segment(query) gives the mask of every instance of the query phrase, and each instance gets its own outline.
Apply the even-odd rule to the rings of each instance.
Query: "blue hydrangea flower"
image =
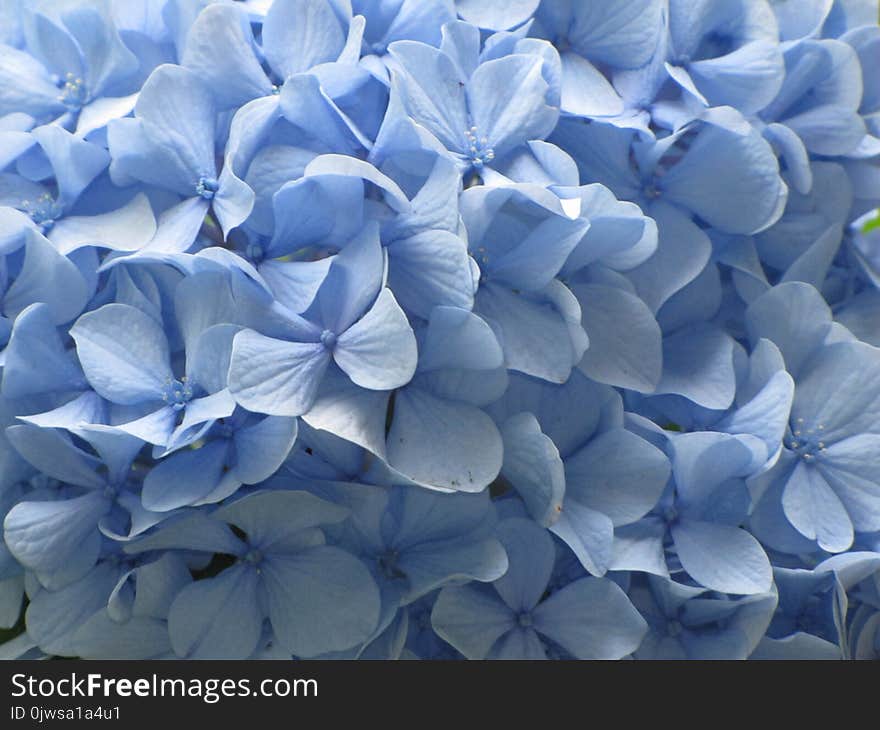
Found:
[[[70,330],[86,378],[96,393],[117,407],[114,418],[118,428],[158,447],[173,450],[193,442],[218,419],[232,415],[236,405],[225,383],[231,343],[237,329],[226,325],[222,302],[223,289],[210,274],[188,278],[178,286],[176,293],[178,320],[185,343],[185,365],[182,372],[173,370],[168,339],[159,322],[146,312],[129,304],[111,303],[83,315]],[[191,306],[209,291],[215,300],[202,299],[203,307]],[[129,346],[126,337],[133,337]]]
[[[365,485],[331,483],[317,488],[319,495],[350,506],[356,516],[341,526],[337,538],[340,544],[358,556],[369,566],[380,591],[382,606],[378,624],[372,640],[384,632],[391,632],[401,609],[443,585],[466,581],[492,582],[506,573],[508,562],[504,549],[493,533],[495,527],[488,495],[444,495],[440,493],[401,487],[388,491],[369,491]]]
[[[21,49],[6,45],[0,46],[0,74],[3,90],[0,100],[0,114],[25,113],[40,122],[55,121],[75,129],[77,135],[84,136],[105,126],[109,120],[124,116],[130,112],[135,101],[137,88],[132,88],[131,77],[139,67],[136,56],[122,41],[115,26],[110,2],[68,4],[54,7],[46,5],[28,19],[27,48]]]
[[[506,53],[499,51],[497,56],[488,48],[480,55],[479,31],[475,27],[459,23],[445,26],[446,39],[439,49],[416,41],[396,41],[388,49],[395,62],[391,85],[391,101],[373,155],[389,154],[401,132],[398,127],[415,127],[416,135],[422,130],[431,135],[439,147],[448,151],[456,160],[462,173],[472,172],[480,175],[530,140],[543,139],[551,132],[558,118],[558,56],[552,46],[544,42],[523,40]]]
[[[470,659],[545,659],[553,653],[581,659],[604,659],[621,658],[636,649],[647,627],[619,587],[608,579],[587,577],[577,580],[546,598],[543,597],[555,559],[555,547],[549,535],[528,521],[513,518],[499,524],[498,534],[508,553],[510,566],[506,574],[488,587],[465,586],[443,588],[432,611],[432,623],[437,633]],[[597,611],[583,612],[579,607],[594,600]]]
[[[708,592],[703,588],[685,585],[658,576],[648,576],[645,582],[633,587],[630,596],[634,604],[644,617],[649,627],[647,636],[633,656],[638,659],[680,660],[684,659],[707,660],[748,659],[760,642],[772,618],[778,599],[776,593],[751,595],[736,599]]]
[[[247,658],[253,653],[262,634],[263,619],[268,617],[275,636],[289,654],[305,657],[346,649],[366,639],[377,623],[379,612],[379,592],[365,565],[344,550],[324,544],[324,536],[318,526],[344,520],[349,511],[300,491],[275,491],[251,494],[208,515],[197,511],[163,527],[160,531],[133,544],[129,550],[139,552],[172,548],[233,555],[234,562],[214,577],[193,582],[177,594],[168,612],[168,628],[172,647],[178,656],[193,658]],[[245,537],[239,537],[229,528],[234,525]],[[231,623],[239,628],[234,633],[226,630]],[[316,625],[323,625],[327,630],[315,631]]]
[[[215,159],[217,120],[215,104],[208,87],[192,72],[183,67],[164,64],[153,72],[141,91],[134,109],[134,118],[116,120],[108,127],[108,141],[112,156],[111,173],[119,185],[140,181],[178,194],[183,200],[165,212],[155,238],[150,243],[150,249],[184,251],[190,247],[209,209],[213,211],[226,234],[246,218],[252,205],[253,192],[234,178],[219,176]]]
[[[873,456],[877,425],[878,396],[875,392],[880,382],[880,361],[875,347],[835,336],[829,309],[816,290],[804,283],[781,284],[753,302],[747,314],[752,336],[773,335],[797,384],[781,459],[764,478],[761,511],[757,513],[769,531],[774,523],[782,530],[776,539],[767,534],[772,543],[784,550],[791,545],[790,540],[813,541],[828,552],[840,552],[852,546],[855,531],[876,532],[880,527],[876,517],[878,488]],[[769,307],[781,306],[784,296],[786,310],[803,312],[803,329],[794,329],[787,321],[764,316]]]
[[[391,390],[408,382],[414,373],[417,356],[415,337],[391,290],[383,286],[384,258],[376,226],[370,226],[335,257],[307,310],[300,316],[258,292],[254,304],[246,304],[245,322],[252,326],[238,333],[233,342],[229,371],[229,388],[237,403],[254,412],[283,416],[298,416],[310,409],[327,366],[333,361],[359,386],[373,390]]]

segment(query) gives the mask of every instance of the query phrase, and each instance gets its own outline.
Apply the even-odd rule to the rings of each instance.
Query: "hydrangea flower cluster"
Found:
[[[437,659],[880,658],[880,121],[880,32],[877,0],[142,0],[0,1],[0,625],[8,627],[5,657]]]

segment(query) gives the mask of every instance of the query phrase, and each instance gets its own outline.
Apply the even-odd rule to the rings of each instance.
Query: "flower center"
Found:
[[[72,72],[68,72],[63,79],[59,79],[57,83],[60,91],[58,98],[60,102],[72,110],[78,110],[87,102],[88,98],[87,90],[83,80]]]
[[[183,409],[193,396],[192,386],[188,383],[185,377],[180,380],[171,380],[167,384],[162,395],[162,400],[170,406],[176,411]]]
[[[646,183],[643,189],[643,193],[648,200],[653,200],[661,196],[662,190],[658,183],[654,178],[650,182]]]
[[[337,335],[329,330],[324,330],[321,334],[320,339],[321,343],[327,350],[331,350],[335,347],[337,340]]]
[[[406,574],[397,566],[399,555],[396,550],[390,549],[378,556],[377,561],[380,570],[387,579],[392,580],[406,579]]]
[[[818,423],[815,427],[805,428],[803,418],[798,418],[785,440],[785,446],[806,462],[811,462],[822,456],[826,450],[826,443],[822,440],[825,426]]]
[[[35,201],[27,200],[23,200],[19,206],[22,211],[28,214],[31,218],[40,228],[43,233],[48,232],[53,226],[57,219],[61,217],[63,212],[61,207],[49,193],[44,193],[38,197]]]
[[[523,612],[518,615],[517,620],[519,626],[523,628],[530,628],[533,624],[533,620],[532,615],[528,612]]]
[[[481,170],[485,164],[487,164],[494,160],[495,156],[494,150],[488,146],[488,139],[484,136],[480,136],[477,126],[473,124],[465,133],[468,145],[468,152],[470,159],[471,166],[476,170]]]
[[[257,264],[261,263],[263,261],[265,254],[263,247],[258,243],[249,243],[245,251],[245,255],[252,263]]]
[[[207,200],[212,200],[219,188],[219,184],[216,178],[213,177],[201,176],[196,186],[196,193],[203,198]]]
[[[244,557],[243,560],[257,566],[261,563],[264,557],[262,552],[259,549],[253,548],[247,552]]]

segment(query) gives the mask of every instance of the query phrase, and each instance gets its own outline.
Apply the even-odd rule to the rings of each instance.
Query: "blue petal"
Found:
[[[152,511],[163,512],[194,504],[215,489],[223,474],[228,461],[229,442],[218,438],[195,450],[184,450],[171,455],[154,466],[148,473],[144,481],[142,493],[142,501],[145,508]]]
[[[373,303],[381,288],[384,269],[384,257],[376,225],[369,225],[335,257],[317,295],[314,307],[315,319],[336,335],[340,335],[362,317]]]
[[[236,525],[247,534],[249,543],[267,555],[278,556],[299,551],[304,540],[308,545],[313,541],[313,535],[303,535],[319,525],[342,522],[349,514],[348,509],[321,499],[308,492],[298,491],[263,491],[253,493],[224,506],[214,513],[214,517]]]
[[[392,75],[392,93],[398,95],[408,116],[433,134],[449,151],[462,151],[468,149],[465,133],[470,127],[467,116],[464,90],[459,81],[459,75],[450,57],[430,46],[410,41],[397,41],[389,46],[389,53],[401,66],[401,73]]]
[[[200,177],[214,177],[216,169],[214,159],[214,136],[215,114],[214,102],[209,90],[194,73],[182,67],[166,64],[158,67],[144,84],[135,108],[135,113],[153,144],[159,147],[175,161],[175,173],[185,178],[189,175],[194,195]]]
[[[194,582],[182,589],[169,610],[168,629],[172,647],[178,656],[191,659],[245,659],[254,651],[261,636],[263,620],[258,604],[257,592],[259,577],[251,566],[239,565],[227,569],[215,577]],[[235,631],[229,630],[234,625]]]
[[[404,313],[397,303],[390,289],[383,288],[372,307],[357,321],[339,336],[333,354],[334,362],[359,386],[375,390],[391,390],[405,385],[412,377],[415,372],[418,357],[415,337]]]
[[[810,285],[798,281],[778,285],[751,303],[746,312],[746,324],[751,342],[756,343],[761,337],[770,340],[779,348],[785,360],[786,369],[795,376],[799,374],[810,353],[823,343],[828,333],[832,318],[830,309],[818,291]]]
[[[421,371],[449,368],[462,368],[478,370],[488,370],[501,367],[503,363],[503,353],[490,327],[481,318],[466,310],[453,307],[438,306],[431,311],[428,325],[419,355],[419,367]]]
[[[617,584],[608,579],[587,577],[570,583],[541,603],[534,611],[534,625],[536,630],[553,640],[577,659],[620,659],[637,649],[648,629],[647,624]],[[588,612],[582,611],[585,605],[592,607]]]
[[[420,388],[411,387],[397,392],[392,423],[387,440],[388,464],[418,483],[426,486],[471,492],[480,491],[493,481],[500,471],[502,460],[502,440],[492,420],[483,412],[473,406],[439,399]]]
[[[302,417],[309,426],[332,434],[362,447],[384,459],[385,449],[386,416],[390,394],[386,391],[370,391],[358,387],[338,368],[331,366],[313,405]]]
[[[183,418],[177,425],[167,445],[168,450],[175,449],[193,442],[215,421],[231,416],[237,406],[228,389],[223,389],[203,397],[193,399],[188,402],[183,413]]]
[[[533,518],[545,527],[552,524],[561,512],[566,483],[563,463],[553,442],[541,432],[539,424],[531,413],[520,413],[507,420],[502,427],[505,455],[502,475],[517,491],[523,499]]]
[[[306,412],[312,404],[324,373],[330,360],[330,354],[321,343],[303,343],[287,342],[267,337],[251,330],[244,330],[235,336],[229,374],[229,388],[236,401],[245,408],[254,412],[282,416],[296,416]]]
[[[561,56],[562,67],[561,108],[565,113],[585,117],[611,117],[622,113],[624,109],[623,101],[606,78],[587,60],[574,52],[563,52]]]
[[[164,333],[156,322],[138,309],[124,304],[109,304],[83,315],[71,329],[71,335],[77,343],[77,353],[87,378],[94,389],[103,397],[115,403],[126,405],[160,399],[164,389],[173,378],[169,363],[168,344]]]
[[[89,297],[85,280],[73,262],[56,251],[49,241],[36,232],[29,232],[26,240],[25,257],[21,271],[6,291],[3,300],[4,313],[8,316],[15,316],[35,302],[42,302],[47,305],[56,324],[67,323],[82,311]]]
[[[211,203],[198,195],[184,200],[177,204],[168,208],[160,214],[155,234],[145,246],[139,250],[144,254],[181,253],[189,250],[193,245],[208,212]]]
[[[800,137],[786,125],[777,123],[770,123],[764,131],[764,135],[777,151],[780,157],[784,160],[786,167],[786,178],[797,192],[803,195],[808,194],[813,184],[812,172],[810,167],[809,154]]]
[[[88,442],[99,456],[107,472],[107,481],[113,485],[124,484],[129,476],[133,461],[144,445],[141,441],[119,431],[113,427],[97,424],[82,424],[75,428],[74,433]]]
[[[565,459],[566,500],[563,504],[563,512],[568,506],[568,499],[608,516],[615,526],[631,523],[641,518],[655,506],[666,485],[670,472],[668,460],[661,451],[639,436],[619,428],[610,430],[590,441],[589,445]]]
[[[664,543],[667,531],[667,525],[660,519],[649,517],[633,524],[624,526],[615,530],[612,560],[609,565],[609,569],[615,571],[626,570],[644,572],[669,578],[669,571],[667,567]]]
[[[517,626],[496,642],[487,658],[494,660],[516,660],[535,661],[546,660],[548,657],[544,646],[535,630],[531,628],[524,628]]]
[[[539,0],[511,0],[501,3],[491,1],[487,2],[478,0],[456,0],[456,10],[461,18],[468,22],[488,30],[507,30],[519,25],[527,20],[533,15],[539,4]]]
[[[332,256],[316,261],[264,261],[259,267],[259,272],[279,302],[289,310],[298,314],[307,310],[312,303],[333,261]]]
[[[209,329],[216,325],[236,322],[235,306],[226,277],[218,273],[202,272],[182,279],[174,291],[174,307],[178,324],[188,356],[195,354],[199,347],[200,340]],[[224,330],[213,330],[212,334],[216,337]]]
[[[297,419],[269,416],[255,423],[236,430],[233,437],[236,457],[234,467],[235,474],[244,484],[256,484],[268,478],[277,471],[288,455],[297,437]]]
[[[828,105],[814,108],[785,119],[785,125],[794,131],[801,139],[807,149],[813,154],[830,156],[846,154],[855,149],[865,136],[866,130],[863,119],[855,112],[846,108]]]
[[[312,245],[342,246],[363,228],[364,185],[362,180],[356,177],[334,176],[302,177],[284,184],[272,197],[275,222],[275,230],[266,254],[272,257],[280,257]],[[333,214],[340,210],[347,210],[347,215],[341,218]]]
[[[730,406],[734,398],[736,386],[733,364],[733,339],[723,331],[709,326],[696,326],[683,329],[671,336],[664,339],[663,348],[663,374],[656,388],[656,393],[672,393],[681,395],[706,408],[723,410]]]
[[[880,529],[880,476],[877,469],[880,464],[880,434],[859,434],[828,446],[823,452],[817,467],[845,506],[855,530],[862,532],[875,532]]]
[[[42,590],[33,596],[26,615],[28,634],[46,652],[58,655],[76,655],[76,648],[71,634],[98,610],[103,610],[111,592],[118,580],[118,568],[104,562],[82,578],[56,591]]]
[[[123,623],[118,623],[109,616],[107,612],[97,612],[76,630],[71,640],[77,656],[86,659],[115,659],[140,660],[162,658],[171,653],[171,647],[166,621],[148,617],[134,617]]]
[[[138,193],[128,204],[107,213],[87,216],[66,216],[54,225],[50,233],[50,239],[60,252],[67,254],[83,246],[97,246],[116,251],[135,251],[146,245],[153,237],[156,231],[156,221],[148,199],[144,194]]]
[[[767,455],[760,443],[754,448],[755,440],[711,431],[699,431],[677,435],[671,441],[676,486],[681,506],[698,508],[705,506],[707,502],[718,500],[719,495],[713,491],[728,480],[750,476],[756,468],[761,466]]]
[[[626,274],[634,283],[641,299],[655,312],[674,294],[696,278],[705,268],[712,251],[712,245],[707,235],[681,212],[663,203],[652,205],[649,211],[657,222],[659,238],[656,253],[639,266]]]
[[[767,592],[772,584],[772,571],[769,560],[757,540],[747,532],[737,527],[685,519],[672,526],[671,533],[682,567],[700,584],[712,590],[736,594],[753,594]]]
[[[809,539],[818,541],[820,547],[830,552],[840,552],[849,548],[853,540],[853,526],[844,506],[818,470],[803,463],[798,463],[786,484],[782,497],[782,503],[786,517],[799,532]]]
[[[475,495],[462,494],[448,495],[429,491],[403,488],[392,494],[386,519],[394,518],[394,534],[385,543],[397,553],[397,566],[407,577],[408,584],[402,598],[408,604],[441,585],[468,579],[486,582],[500,578],[509,566],[503,546],[491,534],[492,506],[487,494]]]
[[[472,585],[446,587],[441,591],[434,605],[431,617],[433,628],[441,638],[448,642],[469,659],[485,659],[495,643],[516,626],[516,614],[498,596],[494,591],[481,589]]]
[[[563,510],[558,519],[549,529],[565,542],[574,553],[585,569],[594,575],[603,576],[611,562],[613,551],[614,528],[610,517],[587,507],[572,498],[563,503]]]
[[[47,305],[40,303],[29,306],[17,317],[4,354],[5,358],[2,379],[2,393],[7,398],[16,398],[39,393],[74,390],[84,385],[82,374],[76,364],[71,352],[65,349]]]
[[[670,170],[661,182],[668,199],[689,209],[718,229],[730,233],[750,234],[763,229],[775,222],[781,212],[779,202],[784,199],[787,191],[779,175],[778,163],[769,144],[755,132],[741,135],[717,125],[706,125],[699,132],[681,161]],[[727,170],[727,174],[720,177],[712,172],[719,169]]]
[[[499,523],[496,533],[508,555],[509,568],[507,572],[492,585],[510,609],[516,613],[532,611],[538,604],[548,585],[556,556],[553,540],[547,531],[528,520],[520,518],[510,518]]]
[[[168,519],[149,535],[128,543],[125,549],[127,553],[136,554],[154,550],[163,550],[180,549],[241,556],[246,553],[247,547],[229,528],[226,524],[209,516],[206,512],[190,510]]]
[[[63,482],[93,489],[101,489],[105,484],[104,480],[98,473],[99,462],[75,446],[68,436],[56,430],[39,428],[31,425],[17,425],[6,428],[6,436],[18,453],[42,472]]]
[[[177,412],[170,406],[162,406],[156,410],[134,420],[119,424],[115,427],[148,443],[167,448],[171,446],[170,441],[177,425]]]
[[[138,96],[137,92],[126,96],[114,97],[100,97],[92,100],[81,109],[77,120],[75,134],[79,137],[84,138],[95,132],[99,134],[105,130],[110,121],[128,116],[134,109]],[[98,134],[93,135],[96,139]]]
[[[582,372],[597,381],[642,392],[651,392],[660,380],[662,368],[662,344],[660,328],[648,306],[638,297],[622,289],[599,285],[583,285],[574,284],[571,288],[581,304],[582,322],[591,344],[578,366]]]
[[[82,393],[58,408],[31,416],[19,416],[19,420],[45,428],[60,428],[71,429],[84,423],[103,423],[106,419],[107,402],[100,398],[94,391],[89,390]]]
[[[26,113],[36,118],[41,118],[47,115],[59,115],[67,111],[64,105],[59,99],[59,90],[51,80],[49,74],[43,66],[27,52],[2,44],[0,48],[0,110],[0,116],[18,112]]]
[[[763,388],[749,401],[716,424],[716,428],[730,433],[741,434],[750,434],[758,437],[766,444],[768,456],[775,454],[781,443],[788,423],[794,392],[794,382],[787,372],[781,371],[773,375]]]
[[[103,94],[107,89],[126,81],[138,69],[138,60],[122,41],[118,32],[115,19],[107,6],[75,6],[65,9],[61,17],[64,25],[81,52],[86,82],[95,95]]]
[[[4,521],[4,536],[7,546],[16,559],[30,569],[45,572],[51,572],[64,566],[71,556],[83,549],[83,544],[96,530],[99,518],[109,510],[109,504],[102,494],[93,492],[73,499],[43,502],[21,502],[8,513]]]
[[[559,110],[549,106],[545,98],[549,87],[542,73],[543,61],[540,56],[534,55],[518,54],[485,62],[477,68],[466,87],[468,104],[478,136],[486,136],[488,146],[498,158],[528,140],[545,138],[553,129],[558,118]]]
[[[341,53],[345,44],[345,32],[330,3],[325,0],[280,0],[272,5],[263,23],[263,51],[272,69],[283,79],[323,63],[336,60]]]
[[[434,306],[446,305],[472,309],[475,284],[466,245],[458,235],[445,230],[429,229],[394,241],[387,248],[389,259],[388,284],[405,310],[426,319]]]
[[[880,378],[876,377],[880,369],[880,350],[861,342],[839,342],[822,348],[808,362],[798,379],[792,411],[792,419],[804,433],[822,433],[822,440],[829,443],[864,432],[876,432],[880,417]]]
[[[380,607],[379,592],[367,568],[352,555],[336,547],[318,546],[292,556],[271,556],[264,561],[263,570],[269,615],[276,636],[290,653],[306,658],[332,651],[348,649],[367,639],[374,630],[378,620]]]
[[[200,13],[189,31],[181,64],[193,71],[211,87],[221,107],[239,107],[252,99],[269,95],[272,91],[272,86],[262,68],[255,52],[253,37],[246,14],[234,6],[212,5]]]
[[[37,139],[55,174],[58,187],[58,201],[66,206],[72,206],[82,192],[107,165],[110,159],[104,148],[73,136],[61,127],[53,125],[46,125],[33,130],[32,135]]]
[[[572,3],[573,16],[568,37],[577,50],[591,59],[616,68],[639,68],[651,58],[663,28],[662,7],[652,0],[607,0],[603,2]]]
[[[343,153],[361,153],[365,149],[370,149],[372,143],[359,129],[355,123],[341,109],[322,87],[318,78],[313,73],[296,75],[289,77],[282,88],[280,99],[280,109],[286,119],[332,150]]]
[[[531,297],[524,293],[518,294],[503,286],[489,283],[479,289],[475,310],[494,326],[505,353],[506,367],[553,382],[562,383],[568,379],[572,367],[578,360],[568,327],[562,314],[552,304],[541,296]]]
[[[572,219],[559,215],[550,215],[529,229],[527,234],[520,241],[516,241],[508,250],[496,254],[490,241],[489,248],[491,260],[483,263],[488,277],[493,281],[506,283],[510,288],[530,291],[537,291],[547,286],[559,272],[570,254],[583,238],[589,228],[589,222],[583,219]]]
[[[688,73],[711,106],[731,106],[746,114],[758,112],[774,99],[782,85],[785,73],[781,49],[775,42],[757,41],[744,45],[732,52],[720,57],[696,61],[688,65]]]

